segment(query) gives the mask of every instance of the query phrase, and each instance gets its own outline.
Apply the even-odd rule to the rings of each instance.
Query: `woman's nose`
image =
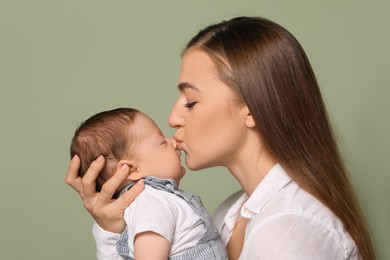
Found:
[[[179,105],[180,100],[177,100],[172,109],[168,119],[169,126],[176,129],[182,127],[184,122],[180,112],[180,103]]]

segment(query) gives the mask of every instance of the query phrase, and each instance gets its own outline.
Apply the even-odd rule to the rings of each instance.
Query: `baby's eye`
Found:
[[[162,139],[164,140],[161,140],[160,145],[164,145],[168,143],[167,142],[166,139]]]

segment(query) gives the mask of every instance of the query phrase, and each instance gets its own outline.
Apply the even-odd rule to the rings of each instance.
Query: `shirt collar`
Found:
[[[232,232],[237,222],[240,217],[240,210],[242,206],[248,198],[248,197],[244,192],[235,203],[230,207],[225,216],[224,221],[224,222],[230,231]],[[225,240],[228,241],[230,240]]]
[[[267,204],[269,200],[273,197],[285,186],[292,181],[291,177],[287,173],[281,166],[278,162],[267,174],[262,181],[261,181],[252,194],[243,205],[241,209],[241,215],[246,218],[251,218],[260,213],[263,207]]]

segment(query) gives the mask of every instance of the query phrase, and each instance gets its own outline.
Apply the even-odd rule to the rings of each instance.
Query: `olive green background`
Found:
[[[96,112],[122,106],[136,107],[153,117],[167,135],[173,134],[167,123],[169,112],[177,95],[176,84],[180,63],[180,53],[186,42],[201,28],[211,23],[241,15],[257,15],[272,19],[290,30],[299,40],[309,56],[319,81],[346,162],[368,218],[379,259],[390,259],[390,188],[389,164],[390,158],[389,76],[390,60],[390,5],[388,1],[288,1],[179,0],[153,1],[71,1],[38,0],[34,1],[0,0],[0,113],[1,117],[0,140],[1,179],[0,184],[0,259],[95,259],[95,247],[91,232],[91,218],[84,209],[78,196],[64,181],[69,159],[68,149],[73,130],[85,119]],[[229,194],[240,188],[226,170],[217,168],[196,172],[188,172],[181,187],[201,196],[211,212]]]

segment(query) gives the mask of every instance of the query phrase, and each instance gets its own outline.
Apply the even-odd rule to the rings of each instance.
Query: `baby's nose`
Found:
[[[177,144],[176,140],[169,138],[167,138],[168,142],[170,142],[175,150],[176,148],[177,150]]]

